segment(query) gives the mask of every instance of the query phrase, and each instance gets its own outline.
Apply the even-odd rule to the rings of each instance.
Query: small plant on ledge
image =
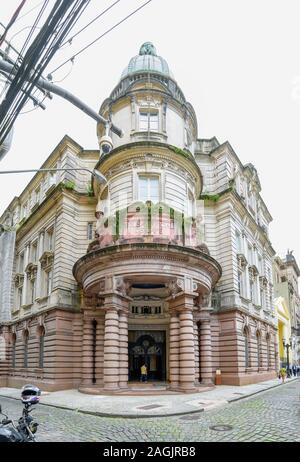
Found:
[[[75,182],[72,180],[66,180],[63,184],[64,188],[68,190],[74,190],[75,188]]]

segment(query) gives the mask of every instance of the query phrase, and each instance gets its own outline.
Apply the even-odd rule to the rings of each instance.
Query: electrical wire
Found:
[[[37,81],[59,47],[78,19],[90,0],[81,0],[73,1],[72,5],[68,2],[61,0],[57,0],[40,32],[30,46],[21,64],[17,69],[16,73],[8,91],[5,99],[0,106],[0,120],[1,124],[0,137],[0,145],[5,138],[8,132],[11,128],[16,118],[27,101],[36,85]],[[46,1],[43,6],[44,9]],[[37,19],[41,16],[39,14]]]
[[[62,79],[58,80],[52,81],[52,77],[49,73],[46,78],[54,84],[63,82],[68,76],[72,73],[73,69],[74,62],[72,61],[71,60],[71,65],[70,70],[66,73]]]
[[[117,27],[124,22],[143,8],[153,0],[148,0],[142,5],[121,20],[106,31],[94,40],[80,50],[70,58],[69,58],[60,65],[50,72],[51,75],[70,61],[75,59],[75,57],[79,55],[85,51],[91,46]]]
[[[11,27],[15,22],[18,16],[26,1],[27,0],[22,0],[20,4],[14,13],[7,26],[6,27],[4,32],[0,38],[0,47],[4,41],[6,37],[7,33]]]
[[[85,30],[98,19],[102,16],[112,8],[118,3],[122,0],[116,0],[115,2],[104,10],[91,21],[85,26],[81,29],[60,46],[62,47],[68,43],[71,44],[71,43],[75,37]]]
[[[39,7],[43,2],[43,0],[42,1],[25,13],[17,18],[15,22],[16,22],[23,18]]]

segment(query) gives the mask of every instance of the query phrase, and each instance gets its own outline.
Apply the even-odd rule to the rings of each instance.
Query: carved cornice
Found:
[[[120,276],[130,279],[130,273],[139,272],[139,268],[143,268],[143,273],[147,274],[147,266],[150,265],[149,269],[152,275],[155,262],[161,268],[162,261],[174,263],[174,267],[178,266],[178,274],[181,274],[182,267],[193,272],[196,282],[206,290],[210,290],[220,278],[222,272],[220,266],[217,261],[210,256],[202,252],[197,249],[173,245],[153,243],[133,243],[129,244],[115,245],[99,249],[84,256],[77,261],[73,268],[73,274],[76,280],[85,287],[85,280],[87,280],[89,285],[93,284],[98,284],[104,273],[110,272],[118,277],[118,271]],[[164,281],[170,277],[170,273],[164,275]],[[189,291],[194,290],[191,285]]]

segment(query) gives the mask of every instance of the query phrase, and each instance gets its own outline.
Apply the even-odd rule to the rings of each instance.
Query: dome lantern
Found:
[[[163,75],[167,77],[174,79],[173,75],[169,68],[168,64],[165,59],[157,55],[156,49],[154,45],[150,42],[144,42],[140,48],[139,54],[133,57],[122,73],[121,80],[128,76],[136,73],[147,72],[159,74]]]

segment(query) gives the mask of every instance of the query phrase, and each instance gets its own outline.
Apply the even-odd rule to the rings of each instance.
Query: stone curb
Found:
[[[250,393],[246,395],[234,398],[224,399],[226,403],[223,402],[218,405],[211,407],[206,408],[204,407],[193,410],[177,412],[173,412],[164,414],[149,414],[145,415],[133,414],[117,414],[85,410],[83,409],[78,409],[65,406],[48,403],[44,403],[40,402],[39,404],[42,405],[75,412],[84,414],[88,415],[92,415],[100,417],[104,417],[126,419],[149,418],[160,418],[167,417],[180,416],[200,413],[205,411],[206,412],[213,409],[238,401],[245,399],[264,392],[274,388],[289,384],[295,381],[300,379],[299,377],[296,377],[289,381],[290,382],[281,383],[269,386],[266,388]],[[0,397],[11,399],[18,401],[21,399],[12,397],[0,394]]]
[[[255,395],[269,390],[280,386],[287,385],[297,380],[298,379],[300,379],[300,377],[295,377],[288,382],[275,384],[276,385],[271,385],[266,388],[250,393],[246,395],[228,399],[228,403],[230,403],[244,399]]]

